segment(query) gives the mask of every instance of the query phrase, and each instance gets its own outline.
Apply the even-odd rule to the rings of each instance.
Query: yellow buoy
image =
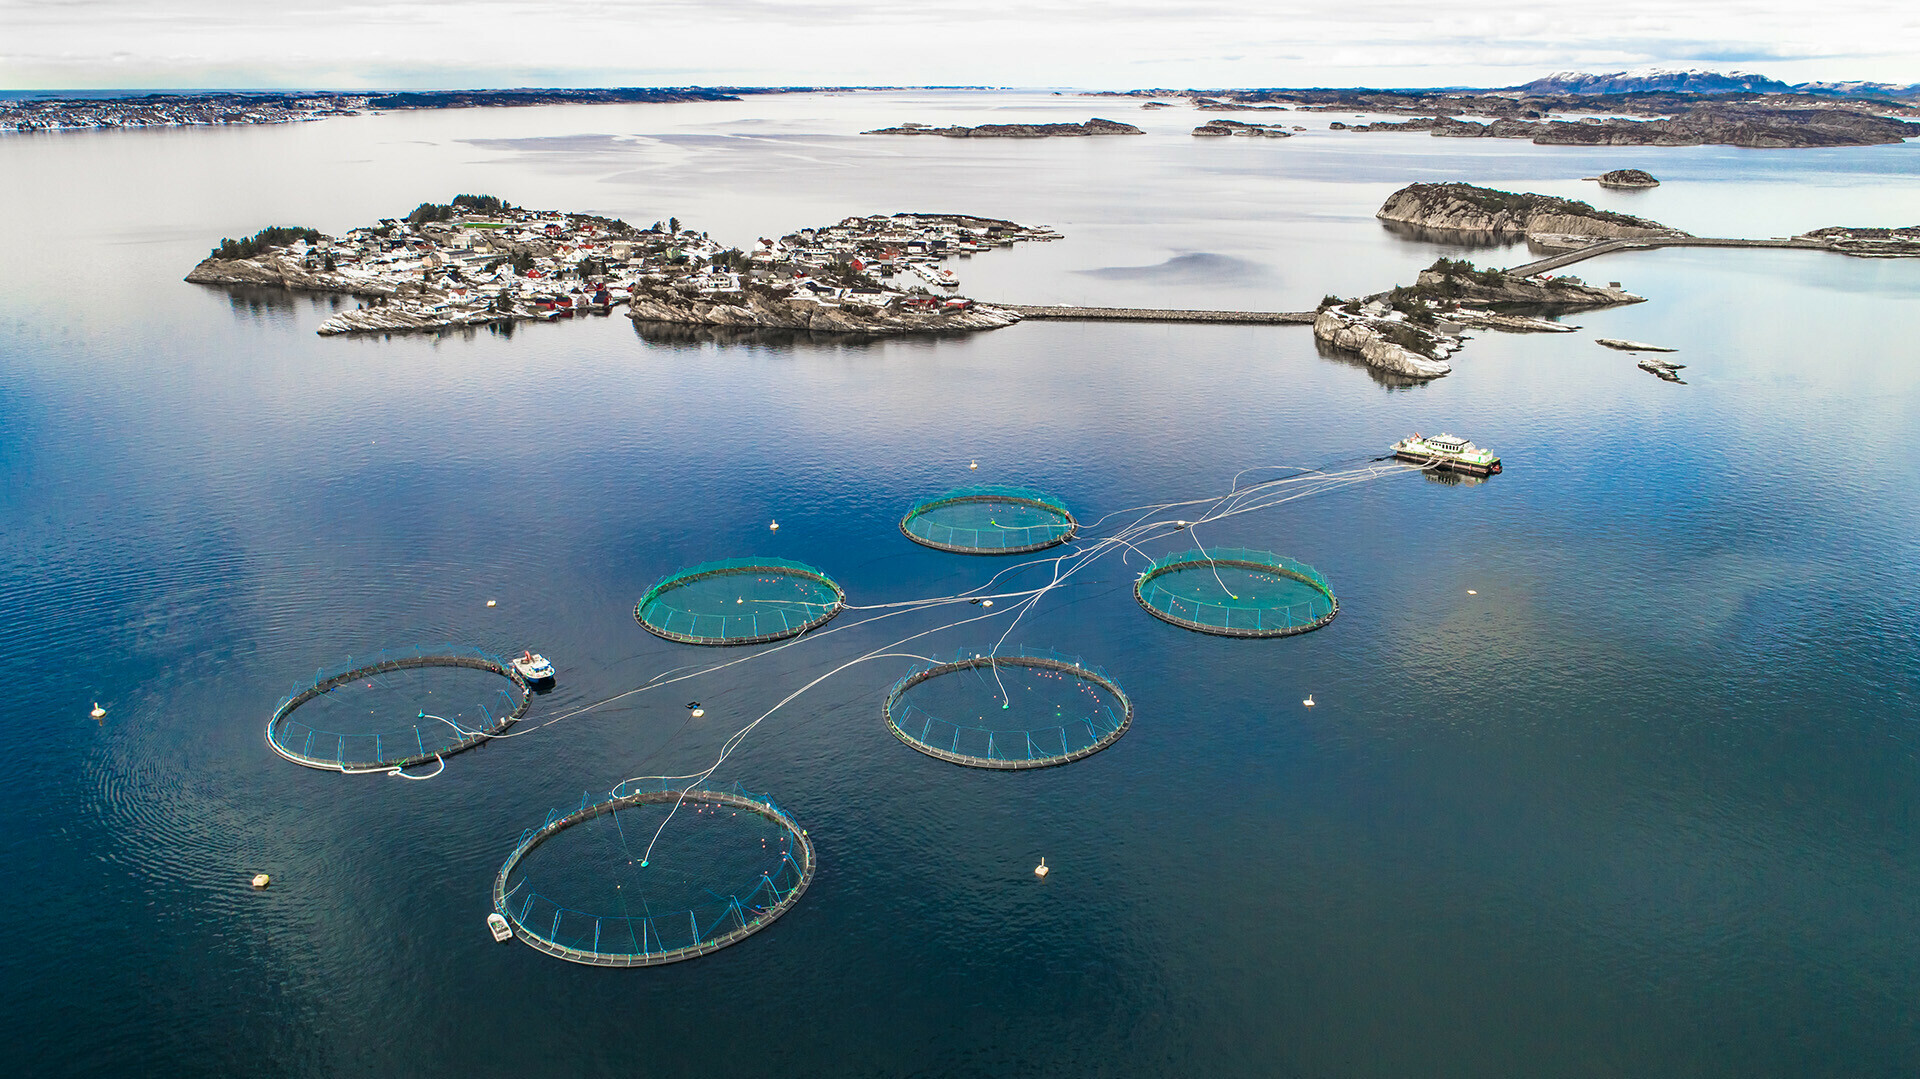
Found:
[[[102,718],[106,713],[96,700],[89,716],[97,719]]]
[[[1034,870],[1036,877],[1045,878],[1049,872],[1049,868],[1042,857],[1040,864]]]
[[[497,600],[490,599],[486,602],[486,606],[490,608],[497,606]]]
[[[1312,708],[1311,707],[1315,706],[1315,702],[1311,693],[1302,703],[1306,707]]]
[[[705,713],[704,708],[695,708],[691,710],[692,717],[697,718],[703,717]]]
[[[993,600],[982,600],[982,607],[991,607],[993,604]]]
[[[268,874],[264,873],[259,873],[254,876],[251,881],[252,887],[256,889],[264,889],[268,887],[270,883],[270,878]]]
[[[1472,589],[1468,589],[1467,592],[1468,595],[1477,595],[1477,590]]]

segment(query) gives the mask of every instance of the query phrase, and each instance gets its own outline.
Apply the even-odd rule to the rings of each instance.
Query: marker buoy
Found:
[[[1034,870],[1035,877],[1044,878],[1049,874],[1049,868],[1042,857],[1040,864]]]
[[[97,719],[102,718],[106,713],[96,700],[89,716]]]
[[[705,713],[704,708],[693,708],[690,713],[693,718],[699,718],[703,717]]]
[[[1303,706],[1311,708],[1315,706],[1315,702],[1311,693],[1307,698],[1302,701]]]
[[[1467,592],[1468,595],[1477,595],[1477,590],[1472,589],[1468,589]]]
[[[270,883],[270,876],[265,873],[259,873],[254,876],[251,881],[251,886],[255,889],[264,889],[268,887]]]
[[[977,470],[979,466],[976,460],[970,462],[969,469],[972,470]]]
[[[772,520],[769,526],[769,531],[776,531],[781,527],[777,521],[778,520]]]
[[[994,604],[992,600],[982,600],[980,604],[984,607],[990,607]]]
[[[490,608],[497,606],[497,600],[490,599],[486,602],[486,606]]]

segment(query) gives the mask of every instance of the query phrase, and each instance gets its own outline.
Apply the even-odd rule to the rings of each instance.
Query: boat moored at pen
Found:
[[[1444,433],[1434,436],[1425,436],[1417,433],[1392,445],[1394,458],[1438,470],[1459,472],[1472,475],[1485,476],[1501,473],[1502,465],[1499,457],[1465,439]]]

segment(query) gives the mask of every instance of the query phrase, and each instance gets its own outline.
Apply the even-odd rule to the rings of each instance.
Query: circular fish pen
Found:
[[[844,591],[822,571],[799,562],[775,558],[747,558],[703,563],[667,576],[647,591],[636,605],[633,615],[643,627],[663,638],[683,643],[710,645],[749,645],[794,637],[830,621],[845,605]]]
[[[792,907],[813,879],[816,853],[806,832],[768,796],[739,790],[689,790],[660,786],[623,788],[596,802],[587,798],[572,812],[551,811],[541,828],[527,830],[502,865],[493,888],[493,909],[508,921],[514,935],[533,948],[571,962],[602,967],[656,966],[710,954],[765,928]]]
[[[1135,580],[1134,593],[1139,603],[1158,619],[1195,631],[1233,637],[1278,637],[1308,632],[1326,625],[1339,611],[1338,599],[1324,578],[1310,566],[1270,552],[1241,549],[1217,549],[1210,551],[1195,550],[1169,555],[1154,562]]]
[[[1077,531],[1077,521],[1063,503],[1041,492],[1019,487],[982,486],[957,489],[915,504],[900,522],[900,531],[916,543],[948,552],[988,555],[1002,555],[1036,551],[1067,542]]]
[[[470,748],[506,730],[525,715],[532,698],[530,687],[505,659],[476,648],[449,645],[380,653],[371,660],[318,671],[311,681],[295,686],[276,708],[264,731],[269,745],[279,756],[309,768],[347,773],[392,771],[439,760]],[[481,678],[459,677],[469,671],[505,678],[507,686],[487,685]],[[375,719],[360,720],[363,711]]]
[[[1112,744],[1129,729],[1134,711],[1130,700],[1108,673],[1076,658],[1041,650],[1023,650],[991,656],[963,653],[950,660],[917,666],[891,688],[882,707],[889,731],[920,753],[963,766],[1002,770],[1019,770],[1063,765],[1096,753]]]

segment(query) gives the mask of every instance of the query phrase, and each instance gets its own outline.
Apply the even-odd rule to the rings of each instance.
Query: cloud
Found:
[[[1141,80],[1180,85],[1444,84],[1516,82],[1559,68],[1713,63],[1790,64],[1803,76],[1920,79],[1920,15],[1889,11],[1881,0],[1833,0],[1817,10],[1728,0],[1615,0],[1603,14],[1583,17],[1514,0],[1493,0],[1450,9],[1412,0],[1363,0],[1341,5],[1284,0],[1232,4],[1186,0],[976,0],[964,5],[910,5],[891,0],[581,0],[561,6],[532,0],[294,0],[293,6],[236,5],[227,0],[0,0],[0,85],[14,89],[122,86],[394,86],[585,85],[702,82],[758,85],[975,84],[1133,87]]]

